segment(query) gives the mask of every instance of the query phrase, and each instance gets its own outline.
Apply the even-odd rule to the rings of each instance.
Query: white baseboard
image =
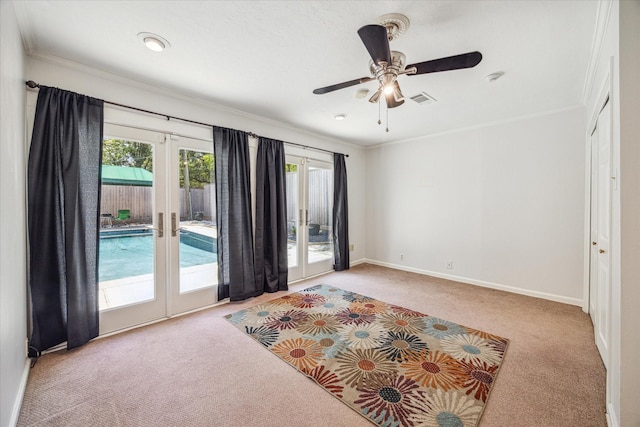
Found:
[[[617,417],[615,416],[615,412],[612,404],[609,402],[607,405],[606,418],[608,427],[619,427],[619,425]]]
[[[25,392],[29,374],[30,370],[31,360],[28,358],[26,358],[22,376],[17,394],[15,400],[11,416],[9,426],[16,426],[19,416]]]
[[[364,258],[363,262],[404,271],[431,276],[483,287],[493,289],[524,295],[582,307],[583,303],[582,299],[576,298],[572,298],[559,295],[525,289],[484,281],[432,271],[415,268],[379,261]]]
[[[361,259],[354,261],[350,261],[350,267],[353,267],[357,265],[362,264],[368,261],[364,258],[361,258]]]

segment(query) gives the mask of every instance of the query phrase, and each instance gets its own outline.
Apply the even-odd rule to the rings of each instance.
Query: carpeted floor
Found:
[[[263,295],[241,303],[228,304],[95,341],[70,352],[63,351],[43,356],[31,371],[18,425],[89,426],[279,426],[288,425],[321,426],[366,426],[371,424],[354,411],[278,358],[238,332],[223,316],[278,297],[283,293]],[[605,426],[605,371],[595,346],[592,327],[588,316],[577,307],[370,265],[360,265],[345,272],[333,273],[292,285],[290,291],[298,291],[316,284],[325,283],[510,339],[509,348],[479,426]]]

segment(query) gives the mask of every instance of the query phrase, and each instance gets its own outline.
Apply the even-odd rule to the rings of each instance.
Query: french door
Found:
[[[104,133],[99,253],[100,333],[103,334],[168,317],[216,303],[217,269],[215,211],[215,193],[212,142],[205,141],[125,126],[106,124]]]
[[[286,155],[286,164],[288,239],[289,280],[294,281],[332,270],[333,262],[332,214],[333,196],[333,171],[331,163],[296,156]]]
[[[183,137],[171,136],[170,151],[169,204],[171,236],[168,241],[170,258],[169,266],[170,284],[169,314],[174,315],[212,304],[217,301],[217,281],[218,277],[217,250],[217,231],[215,221],[215,194],[213,146],[212,142]]]

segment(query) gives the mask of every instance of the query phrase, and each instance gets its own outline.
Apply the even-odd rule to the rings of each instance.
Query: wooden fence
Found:
[[[142,222],[151,223],[152,213],[152,187],[111,185],[102,185],[101,192],[101,202],[100,211],[101,215],[110,214],[117,218],[119,210],[130,210],[130,217]]]
[[[215,204],[215,185],[211,184],[207,184],[204,189],[191,189],[190,192],[192,212],[192,219],[201,219],[211,221],[215,221],[215,213],[216,209]],[[180,205],[181,207],[180,216],[182,220],[187,219],[187,212],[185,200],[185,191],[182,187],[180,190]]]
[[[152,213],[153,187],[110,185],[103,185],[101,197],[101,214],[111,214],[117,218],[119,210],[129,210],[131,219],[144,223],[151,223]],[[332,201],[333,190],[332,185],[332,171],[321,169],[311,169],[309,173],[309,222],[319,224],[326,227],[330,225],[332,214],[330,208]],[[215,185],[209,184],[203,189],[190,189],[192,211],[194,218],[211,221],[215,221]],[[298,183],[296,177],[296,173],[287,173],[286,179],[287,193],[287,218],[289,222],[295,221],[297,214]],[[184,189],[180,188],[180,217],[183,221],[187,218]]]
[[[323,169],[310,169],[309,174],[309,222],[319,224],[322,226],[329,226],[332,219],[332,213],[329,209],[332,203],[333,189],[331,186],[332,182],[332,171]],[[287,197],[287,218],[288,222],[294,222],[297,216],[298,182],[295,172],[289,172],[286,177]]]
[[[152,195],[153,187],[110,185],[103,185],[101,191],[101,214],[110,214],[117,218],[119,210],[130,210],[130,219],[144,223],[151,223],[152,215]],[[206,185],[204,189],[190,189],[192,213],[195,218],[212,221],[215,221],[215,185]],[[187,217],[184,189],[180,188],[180,218],[184,221]]]

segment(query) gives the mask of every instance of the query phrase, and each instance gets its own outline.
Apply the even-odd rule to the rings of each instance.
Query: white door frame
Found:
[[[597,279],[597,263],[598,255],[597,240],[598,218],[597,200],[598,188],[598,131],[596,126],[591,135],[591,144],[590,142],[591,152],[590,156],[591,178],[589,183],[590,191],[590,198],[589,209],[590,219],[589,223],[590,229],[590,233],[589,270],[587,279],[589,288],[588,301],[588,309],[587,311],[591,318],[594,326],[596,322]]]
[[[589,124],[587,137],[586,162],[585,251],[585,276],[583,296],[583,310],[591,316],[594,327],[595,341],[604,364],[607,368],[610,359],[611,321],[611,276],[610,241],[612,222],[611,212],[612,204],[612,194],[616,181],[615,172],[612,167],[613,156],[612,113],[612,103],[609,95],[613,92],[609,73],[599,93],[597,107],[593,112]],[[608,151],[601,153],[601,144],[608,144]],[[598,207],[598,201],[604,197],[605,205]],[[600,234],[597,239],[593,238],[593,232]],[[607,116],[602,116],[604,109]],[[604,161],[607,165],[600,165]]]
[[[596,309],[596,320],[595,329],[596,343],[606,368],[609,366],[609,357],[611,334],[611,255],[610,257],[612,218],[612,194],[613,190],[612,175],[612,148],[611,103],[607,102],[600,113],[598,121],[598,150],[597,213],[597,238],[595,246],[598,250],[597,259],[597,278],[589,278],[597,281],[597,301],[594,305]]]

